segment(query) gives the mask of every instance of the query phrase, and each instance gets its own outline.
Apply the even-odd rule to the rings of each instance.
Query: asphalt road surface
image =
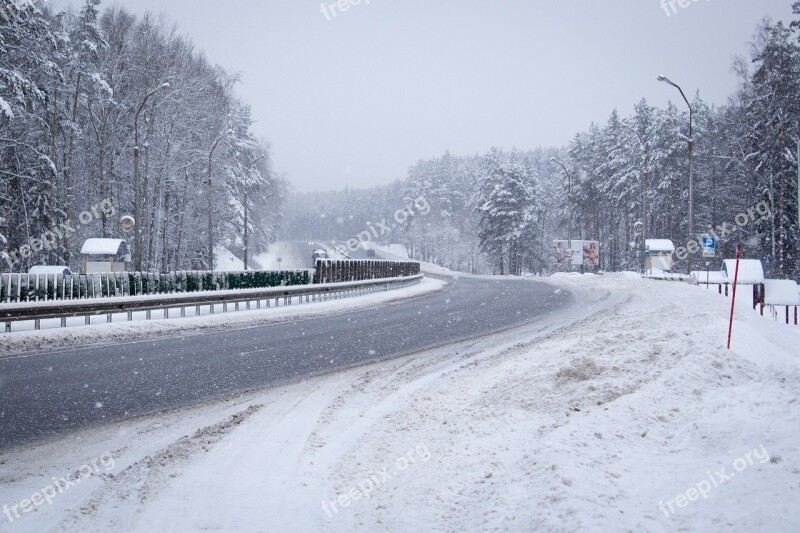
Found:
[[[572,296],[565,291],[555,292],[549,285],[533,282],[460,278],[443,292],[384,306],[320,318],[211,333],[152,339],[116,344],[0,357],[0,449],[53,438],[69,432],[166,409],[189,405],[230,394],[283,383],[366,362],[406,354],[499,331],[531,321],[572,302]]]

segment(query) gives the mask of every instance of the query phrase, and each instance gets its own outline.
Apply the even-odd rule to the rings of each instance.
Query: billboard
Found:
[[[558,265],[588,266],[596,268],[599,264],[599,257],[600,245],[599,241],[572,240],[571,242],[566,240],[553,240],[553,253],[554,263]]]
[[[554,256],[554,262],[558,265],[568,265],[572,261],[574,254],[573,250],[570,249],[568,241],[564,240],[555,240],[553,244]]]
[[[582,241],[583,251],[583,263],[585,266],[596,267],[599,265],[599,257],[600,243],[597,241]]]

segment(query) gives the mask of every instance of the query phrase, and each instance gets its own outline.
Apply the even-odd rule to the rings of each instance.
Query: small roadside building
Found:
[[[646,263],[646,268],[648,272],[657,271],[671,272],[674,267],[674,259],[673,255],[675,251],[675,247],[672,241],[668,239],[646,239],[645,242],[647,256]]]
[[[737,283],[740,285],[763,285],[765,280],[763,266],[760,260],[748,259],[741,259],[739,263],[738,278]],[[725,273],[729,283],[733,284],[736,273],[736,265],[737,261],[734,259],[728,259],[723,261],[722,271]]]
[[[58,266],[40,265],[35,265],[28,270],[30,275],[38,276],[42,275],[47,276],[55,275],[64,278],[72,276],[71,270],[65,265]]]
[[[85,274],[114,272],[127,272],[131,259],[128,245],[126,241],[121,239],[103,238],[90,238],[85,241],[81,250],[83,257],[83,270]]]

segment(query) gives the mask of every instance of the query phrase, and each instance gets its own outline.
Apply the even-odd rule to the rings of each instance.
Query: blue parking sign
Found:
[[[703,236],[702,241],[703,257],[715,257],[716,241],[713,237],[707,236]]]

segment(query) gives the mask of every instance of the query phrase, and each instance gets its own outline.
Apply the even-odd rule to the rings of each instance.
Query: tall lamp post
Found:
[[[571,180],[572,182],[571,174],[568,170],[565,164],[560,160],[553,157],[549,160],[558,164],[563,168],[564,172],[568,178],[568,210],[569,214],[568,225],[568,248],[571,252],[571,236],[572,214],[571,186]]]
[[[215,140],[209,153],[208,162],[208,179],[207,183],[208,187],[208,260],[209,270],[213,271],[214,267],[213,223],[213,203],[212,198],[213,194],[212,177],[212,157],[215,150],[224,137],[234,134],[234,130],[230,129],[219,135]]]
[[[644,165],[642,171],[642,233],[641,256],[641,270],[644,276],[646,269],[646,251],[647,221],[647,215],[648,211],[647,207],[649,179],[649,146],[641,134],[636,130],[627,124],[622,123],[622,126],[635,134],[642,146],[644,154]]]
[[[693,237],[693,155],[694,151],[693,130],[693,108],[681,87],[663,75],[659,75],[657,80],[668,84],[676,88],[680,93],[689,108],[689,138],[688,143],[689,151],[688,155],[689,159],[689,201],[688,224],[688,234],[687,245],[692,241]],[[691,274],[692,262],[692,255],[690,252],[687,257],[687,274]]]
[[[135,246],[135,268],[138,273],[142,271],[143,248],[142,237],[142,223],[143,219],[142,210],[142,189],[140,181],[140,165],[139,160],[140,156],[138,126],[138,118],[148,99],[159,91],[167,91],[172,87],[166,82],[158,87],[147,93],[136,111],[134,122],[134,188]]]
[[[248,265],[248,257],[249,253],[248,246],[248,194],[247,183],[245,183],[244,188],[244,237],[243,241],[244,247],[244,271],[247,271]],[[248,172],[256,162],[264,158],[266,155],[261,155],[251,161],[247,168]]]

